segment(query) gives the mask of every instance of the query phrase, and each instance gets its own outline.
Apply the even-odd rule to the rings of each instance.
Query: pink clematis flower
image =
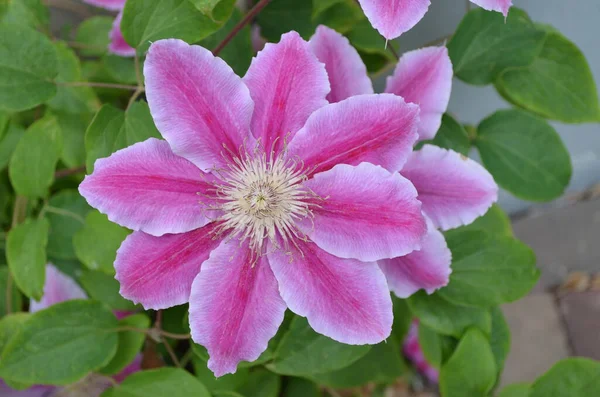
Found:
[[[384,37],[389,40],[395,39],[415,26],[423,17],[429,8],[430,0],[358,0],[365,14],[371,23],[380,33]],[[506,17],[512,4],[512,0],[470,0],[474,3],[487,10],[491,10],[501,12]]]
[[[56,386],[36,385],[24,390],[15,390],[10,387],[0,379],[0,396],[5,397],[52,397],[56,396],[83,397],[98,397],[107,389],[112,386],[114,381],[100,375],[91,374],[75,384],[67,386],[66,388]],[[62,273],[53,264],[46,264],[46,277],[42,299],[40,301],[30,300],[30,312],[33,313],[51,306],[55,304],[74,299],[87,299],[87,295],[75,281]],[[122,382],[127,375],[141,370],[141,364],[142,356],[138,355],[135,360],[113,378],[118,382]],[[64,394],[64,389],[68,389],[68,393]]]
[[[408,333],[403,343],[403,351],[405,356],[413,363],[417,370],[429,380],[429,382],[436,384],[439,382],[439,370],[432,366],[427,360],[419,343],[418,334],[418,328],[419,326],[418,319],[414,319],[411,325]]]
[[[408,297],[420,289],[424,289],[430,293],[448,284],[450,272],[451,254],[442,235],[437,229],[446,230],[471,223],[478,217],[484,214],[497,199],[497,187],[491,175],[479,164],[453,151],[426,144],[421,150],[413,152],[400,170],[401,174],[410,180],[417,189],[423,212],[428,219],[428,231],[420,249],[407,255],[378,261],[379,265],[386,276],[391,290],[401,298]],[[441,119],[449,102],[453,72],[452,65],[445,47],[429,47],[406,53],[400,60],[393,75],[387,79],[386,92],[394,94],[420,106],[420,119],[417,128],[421,140],[433,138],[441,124]],[[342,101],[353,95],[369,94],[373,92],[372,84],[366,74],[366,68],[357,52],[343,36],[328,27],[320,26],[310,41],[311,47],[318,59],[325,64],[332,88],[328,98],[331,102]]]
[[[126,0],[83,0],[89,4],[109,10],[115,11],[119,11],[119,12],[115,19],[111,30],[109,34],[110,41],[108,49],[110,53],[125,57],[135,57],[136,49],[132,47],[125,41],[120,28],[124,5],[125,7]]]
[[[189,302],[192,339],[207,348],[210,356],[208,367],[218,376],[235,371],[239,361],[255,361],[264,350],[283,320],[285,308],[307,318],[314,330],[346,344],[374,344],[386,339],[391,331],[392,309],[387,280],[375,261],[405,255],[420,247],[427,229],[415,188],[397,172],[407,160],[417,139],[418,107],[393,94],[359,95],[329,105],[330,86],[326,70],[296,32],[289,32],[276,44],[269,44],[255,57],[244,79],[237,77],[229,66],[206,49],[173,39],[157,41],[150,47],[144,67],[148,104],[157,127],[166,141],[151,139],[131,146],[96,162],[93,174],[87,176],[78,189],[88,202],[119,224],[134,230],[118,250],[115,268],[123,296],[150,309],[161,309]]]

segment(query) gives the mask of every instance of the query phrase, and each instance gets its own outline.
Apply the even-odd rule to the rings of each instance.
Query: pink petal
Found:
[[[501,12],[505,17],[507,17],[509,10],[512,5],[512,0],[471,0],[474,4],[478,5],[486,10],[493,11]]]
[[[125,6],[126,0],[82,0],[86,3],[93,5],[97,7],[103,8],[108,10],[119,11]]]
[[[355,48],[350,44],[349,40],[334,30],[325,26],[320,25],[309,42],[311,49],[318,59],[325,65],[331,87],[331,91],[326,99],[331,103],[337,102],[355,95],[366,94],[370,94],[374,93],[372,84],[367,74],[366,67]]]
[[[399,298],[407,298],[419,290],[424,289],[430,294],[448,284],[451,271],[451,253],[447,246],[444,236],[429,222],[427,234],[423,240],[421,249],[404,256],[391,259],[385,259],[378,262],[380,267],[386,276],[390,288]]]
[[[386,39],[390,40],[396,38],[416,25],[423,17],[427,11],[430,4],[430,0],[358,0],[365,14],[371,23]]]
[[[5,397],[44,397],[51,396],[56,387],[52,386],[45,386],[37,385],[24,390],[15,390],[10,387],[0,378],[0,396]]]
[[[173,154],[167,142],[152,138],[113,153],[110,157],[96,160],[93,174],[87,176],[78,189],[91,206],[108,215],[110,220],[133,230],[140,230],[153,235],[184,232],[198,228],[208,223],[214,214],[208,207],[212,201],[206,196],[211,188],[210,182],[213,177],[204,173],[188,161]]]
[[[211,251],[218,246],[220,241],[214,237],[215,222],[190,232],[179,234],[170,234],[159,237],[155,237],[142,232],[134,232],[127,237],[117,252],[117,256],[115,261],[116,279],[121,283],[120,294],[125,298],[137,303],[141,303],[145,309],[162,309],[186,303],[189,299],[192,283],[200,270],[202,263],[208,258]]]
[[[384,275],[375,263],[358,261],[353,259],[342,259],[329,254],[310,241],[296,240],[296,246],[291,247],[291,253],[279,250],[269,254],[269,263],[279,283],[279,291],[290,309],[297,314],[306,317],[314,330],[339,342],[350,344],[375,344],[384,340],[390,335],[393,316],[390,296]]]
[[[124,38],[121,31],[120,25],[122,18],[123,11],[120,11],[116,18],[114,22],[111,30],[109,33],[110,43],[108,48],[110,52],[120,56],[127,57],[131,57],[135,56],[136,50],[127,43]]]
[[[401,58],[396,67],[394,74],[387,79],[386,92],[401,96],[408,102],[420,105],[420,120],[418,129],[420,140],[433,138],[441,125],[441,118],[447,108],[451,92],[453,72],[451,62],[446,47],[429,47],[405,53]]]
[[[142,362],[143,356],[140,352],[135,358],[132,362],[119,373],[113,376],[114,380],[119,383],[123,382],[128,376],[134,373],[142,370]]]
[[[378,94],[376,95],[363,95],[352,97],[338,103],[328,105],[313,113],[302,130],[300,130],[288,147],[288,157],[298,157],[304,160],[306,166],[312,170],[312,174],[325,171],[340,163],[355,165],[366,161],[393,171],[400,170],[412,151],[412,147],[418,136],[416,132],[419,110],[417,105],[405,103],[403,99],[397,96],[388,94]]]
[[[275,335],[283,319],[286,306],[279,294],[276,281],[265,257],[257,258],[250,250],[247,241],[241,244],[234,240],[224,242],[211,253],[210,257],[203,265],[202,270],[193,283],[190,301],[190,326],[193,340],[206,347],[210,356],[208,366],[217,377],[230,373],[234,373],[239,361],[254,361],[266,350],[268,341]]]
[[[282,35],[281,40],[278,44],[267,43],[264,48],[253,60],[244,80],[256,105],[254,114],[252,118],[252,132],[268,153],[273,149],[278,153],[285,144],[303,126],[310,114],[327,103],[326,98],[330,88],[324,65],[319,62],[310,50],[308,44],[294,31]]]
[[[405,255],[420,247],[421,241],[426,232],[426,224],[421,212],[421,205],[417,198],[417,192],[412,184],[398,173],[391,173],[383,168],[369,163],[362,163],[357,166],[339,165],[328,171],[315,175],[313,179],[306,182],[305,186],[323,199],[313,210],[314,219],[303,221],[301,228],[320,248],[340,258],[351,258],[363,261],[372,261]]]
[[[410,180],[417,189],[424,213],[432,220],[435,226],[445,230],[468,224],[472,222],[478,217],[484,214],[497,199],[498,188],[489,172],[476,162],[453,151],[426,144],[420,151],[414,152],[403,169],[402,174]]]
[[[154,42],[150,47],[144,66],[147,100],[157,128],[169,143],[176,154],[185,157],[204,171],[225,165],[226,161],[244,145],[254,147],[249,130],[251,116],[254,106],[248,90],[242,81],[222,59],[214,57],[210,51],[199,46],[190,45],[180,40],[168,39]]]
[[[46,264],[46,277],[44,285],[44,289],[42,298],[39,302],[32,299],[30,301],[30,312],[32,313],[49,307],[55,304],[74,299],[87,299],[87,296],[80,286],[72,279],[59,271],[53,264]]]

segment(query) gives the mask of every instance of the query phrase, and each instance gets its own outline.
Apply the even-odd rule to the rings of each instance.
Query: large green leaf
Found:
[[[125,114],[125,119],[126,137],[127,145],[131,145],[135,143],[147,140],[149,138],[156,138],[161,139],[161,135],[155,125],[147,103],[143,101],[137,101],[128,108]]]
[[[84,140],[85,138],[85,132],[94,114],[85,112],[76,114],[54,110],[51,113],[57,120],[62,136],[62,150],[60,158],[63,163],[68,167],[78,167],[85,164],[86,157]]]
[[[584,358],[570,358],[559,362],[552,367],[549,371],[534,382],[529,393],[529,397],[588,397],[600,395],[600,362]]]
[[[144,371],[133,374],[127,378],[118,387],[112,388],[103,393],[101,397],[173,397],[177,396],[210,397],[208,390],[193,376],[184,370],[173,368],[162,368],[153,370]]]
[[[482,231],[492,235],[512,237],[513,234],[510,220],[508,216],[497,204],[493,204],[487,212],[482,216],[478,218],[471,224],[455,229],[450,232],[470,230],[471,231]]]
[[[346,367],[368,353],[372,346],[367,345],[349,345],[340,343],[315,332],[310,326],[307,320],[302,317],[294,317],[289,329],[281,341],[275,354],[274,360],[267,367],[273,371],[281,374],[294,376],[309,375],[333,371]]]
[[[514,109],[498,111],[481,122],[478,127],[475,144],[479,151],[484,164],[499,185],[519,198],[534,201],[548,201],[560,196],[564,191],[570,181],[572,170],[569,154],[556,131],[545,120],[523,111]]]
[[[119,373],[129,365],[136,357],[140,352],[146,336],[145,333],[137,331],[120,331],[118,334],[118,348],[116,353],[110,362],[99,371],[101,373],[105,375],[114,375]],[[147,329],[150,325],[150,319],[145,313],[138,313],[124,318],[119,321],[118,327],[132,327],[138,329]]]
[[[489,392],[496,382],[496,368],[494,362],[494,357],[487,339],[483,333],[477,329],[470,329],[465,333],[453,355],[450,358],[442,367],[440,374],[440,389],[442,397],[487,397]]]
[[[467,83],[476,84],[490,84],[504,70],[510,67],[525,66],[530,65],[541,50],[546,34],[543,30],[537,28],[530,20],[526,13],[518,8],[512,7],[506,20],[500,13],[487,11],[479,8],[472,10],[464,17],[457,30],[448,44],[448,49],[453,65],[456,76]]]
[[[0,170],[4,169],[8,164],[12,156],[12,154],[16,148],[21,138],[24,134],[25,130],[22,126],[13,122],[10,122],[3,137],[0,141]]]
[[[100,56],[107,52],[107,50],[110,40],[109,35],[115,18],[108,16],[94,16],[83,21],[77,28],[75,40],[79,45],[79,50],[82,55],[87,56]]]
[[[237,387],[235,391],[244,396],[278,397],[281,386],[281,377],[263,368],[259,368],[252,371],[251,374],[244,383]]]
[[[358,51],[367,68],[368,72],[373,73],[380,71],[384,67],[395,60],[391,52],[386,49],[386,41],[377,30],[375,30],[367,19],[364,19],[354,25],[352,29],[346,34],[350,42]]]
[[[317,384],[305,379],[299,378],[289,378],[286,383],[281,397],[321,397],[319,386]]]
[[[20,312],[2,316],[0,320],[0,356],[10,340],[17,332],[21,330],[25,323],[31,316],[29,313]]]
[[[529,247],[514,238],[499,236],[491,236],[481,231],[466,231],[447,234],[446,239],[449,247],[452,252],[452,271],[449,284],[437,293],[442,297],[457,304],[472,306],[489,307],[514,301],[526,295],[537,282],[540,272],[535,265],[535,255]]]
[[[8,285],[7,281],[9,273],[9,268],[5,266],[0,266],[0,318],[6,317],[8,305],[7,298],[9,296],[7,290]],[[12,312],[16,312],[21,310],[22,300],[21,295],[13,282],[10,287],[12,296],[10,297],[12,303],[10,307]]]
[[[423,323],[437,332],[444,335],[448,335],[460,338],[467,328],[474,326],[479,328],[487,334],[491,334],[491,318],[490,313],[486,310],[481,308],[457,305],[450,302],[445,299],[437,293],[428,296],[424,291],[419,291],[408,300],[411,310],[419,319]]]
[[[199,10],[204,14],[208,16],[213,20],[217,22],[223,22],[228,19],[231,15],[235,5],[236,1],[234,0],[190,0],[196,7]]]
[[[12,337],[5,349],[0,364],[0,377],[19,382],[64,385],[79,380],[90,372],[99,369],[110,361],[117,348],[117,321],[114,315],[101,303],[88,300],[72,300],[57,304],[33,314],[20,331]]]
[[[143,51],[148,48],[151,42],[168,38],[177,38],[191,43],[196,42],[215,32],[222,25],[201,13],[189,0],[165,0],[150,2],[143,0],[128,0],[123,11],[121,27],[124,38],[130,45]]]
[[[433,140],[424,142],[422,143],[430,143],[439,147],[452,150],[462,154],[468,156],[471,144],[467,132],[463,126],[450,115],[446,113],[442,118],[442,123],[438,131]]]
[[[27,219],[25,222],[11,229],[7,236],[6,247],[6,252],[8,264],[14,280],[21,291],[27,296],[39,301],[42,297],[45,278],[46,252],[46,247],[48,239],[49,224],[46,219]]]
[[[316,14],[313,11],[313,21],[315,25],[325,25],[341,33],[345,34],[354,28],[356,24],[366,19],[366,18],[359,4],[354,0],[343,0],[337,2],[329,7]]]
[[[195,375],[207,388],[210,392],[219,391],[233,391],[235,390],[247,381],[250,374],[250,369],[246,367],[242,368],[238,367],[235,373],[226,375],[216,378],[214,374],[207,366],[207,362],[198,356],[194,356],[193,361]]]
[[[496,86],[503,96],[515,104],[540,115],[544,117],[569,123],[594,122],[600,122],[600,111],[597,90],[590,68],[582,52],[573,43],[556,31],[551,31],[548,35],[540,54],[530,66],[507,70],[499,76]]]
[[[53,81],[58,73],[58,62],[54,47],[48,38],[39,32],[20,24],[0,23],[0,108],[13,111],[20,111],[32,108],[46,101],[56,94],[56,87]]]
[[[37,30],[47,31],[49,27],[50,15],[48,8],[42,0],[2,0],[0,3],[0,9],[4,6],[6,8],[3,14],[0,10],[0,20],[6,23],[12,23],[30,27]],[[1,4],[6,2],[6,5]]]
[[[506,387],[502,390],[498,397],[529,397],[530,387],[529,383],[520,383],[516,384],[513,384]]]
[[[304,39],[309,39],[315,30],[316,26],[312,19],[312,6],[311,1],[307,0],[302,1],[292,0],[272,0],[261,12],[258,16],[257,19],[261,29],[261,34],[270,42],[279,42],[281,35],[291,30],[298,32]]]
[[[497,370],[501,372],[504,367],[505,360],[510,350],[511,340],[511,336],[510,329],[502,312],[499,307],[496,307],[491,310],[492,322],[492,329],[490,337],[490,344],[495,360]]]
[[[80,283],[89,296],[91,298],[102,302],[114,310],[119,311],[132,311],[136,309],[136,305],[132,302],[124,298],[119,294],[120,284],[113,276],[100,271],[91,270],[87,271],[84,271],[79,278]]]
[[[39,120],[29,127],[18,143],[12,155],[9,166],[9,174],[12,185],[18,194],[31,198],[44,197],[48,194],[48,190],[54,180],[54,173],[62,148],[62,137],[59,125],[55,117],[49,115]]]
[[[92,173],[95,161],[99,158],[107,157],[115,151],[123,147],[116,143],[124,124],[124,113],[120,110],[112,106],[107,104],[100,109],[88,127],[85,136],[86,158],[86,166],[88,173]]]
[[[74,234],[82,228],[84,224],[86,215],[91,209],[83,197],[75,190],[66,189],[61,191],[49,199],[46,215],[50,225],[50,231],[47,252],[52,257],[64,259],[75,259],[76,257],[72,242]]]

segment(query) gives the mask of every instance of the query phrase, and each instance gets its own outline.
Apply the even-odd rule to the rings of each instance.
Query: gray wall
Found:
[[[514,5],[527,11],[534,21],[550,24],[556,27],[582,50],[589,62],[598,87],[600,82],[600,0],[513,0]],[[573,192],[584,190],[589,186],[600,182],[600,124],[590,124],[572,125],[553,123],[572,156],[573,176],[568,191]],[[432,4],[424,19],[413,29],[398,39],[396,45],[403,51],[420,47],[437,39],[453,33],[466,11],[466,0],[432,0]],[[495,91],[492,87],[476,87],[467,85],[455,79],[449,109],[462,123],[476,124],[495,110],[510,107]],[[536,204],[519,200],[502,191],[499,203],[509,212],[515,212]],[[376,82],[377,88],[381,89],[385,80],[380,77]]]

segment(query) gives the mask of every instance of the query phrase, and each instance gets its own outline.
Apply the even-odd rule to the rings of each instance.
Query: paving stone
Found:
[[[567,330],[570,343],[573,349],[573,355],[587,357],[600,361],[600,292],[594,291],[587,291],[585,292],[573,292],[560,298],[560,308]]]
[[[506,385],[517,382],[531,382],[548,370],[556,362],[569,356],[569,352],[566,332],[563,328],[558,309],[555,304],[554,297],[548,293],[530,295],[514,303],[509,304],[502,307],[511,331],[511,350],[507,358],[503,376],[501,380],[501,385]]]

